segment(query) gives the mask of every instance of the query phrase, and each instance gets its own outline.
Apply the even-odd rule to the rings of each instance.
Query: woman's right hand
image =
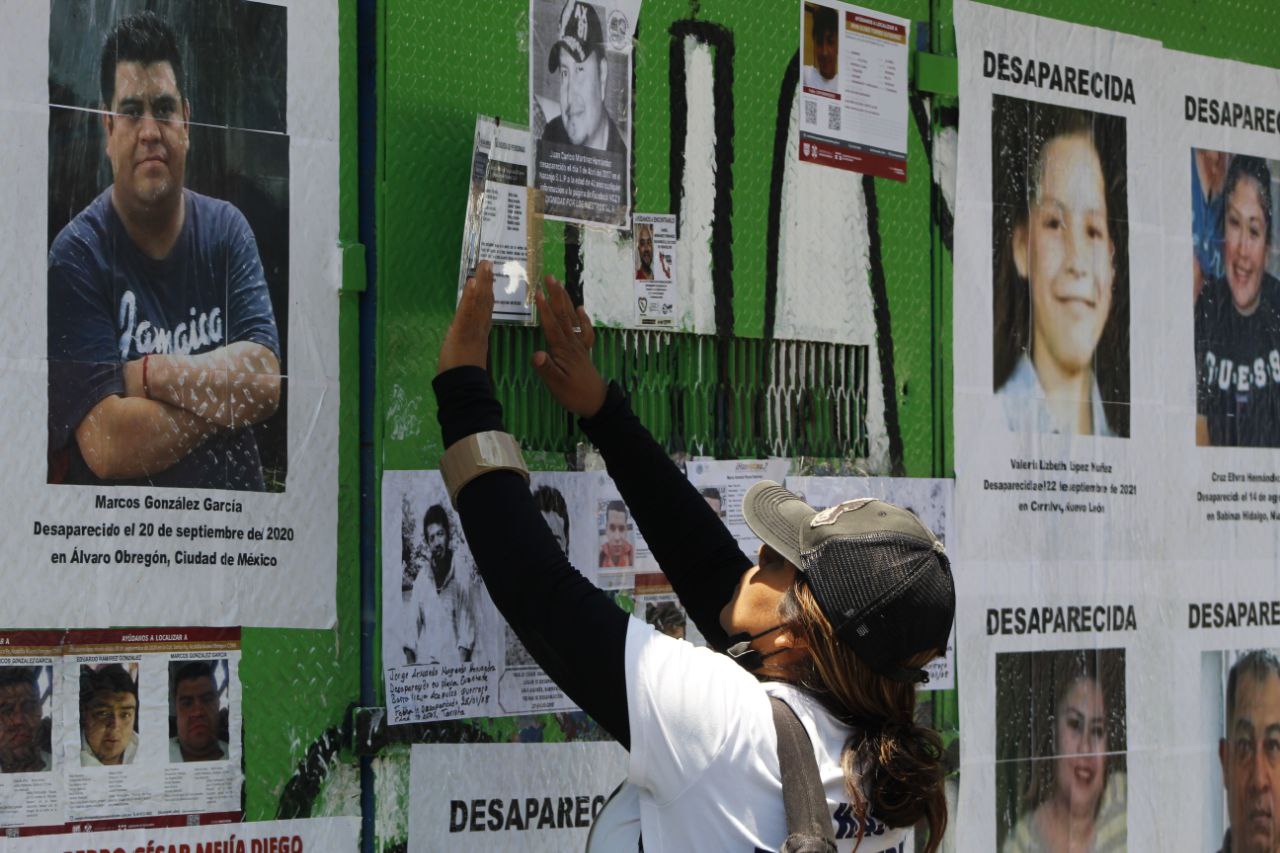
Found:
[[[532,358],[533,366],[557,401],[576,416],[587,418],[596,414],[604,403],[608,387],[591,361],[590,350],[594,343],[594,330],[585,309],[580,306],[576,310],[562,284],[551,276],[546,276],[545,291],[534,294],[546,342],[546,349],[535,352]]]

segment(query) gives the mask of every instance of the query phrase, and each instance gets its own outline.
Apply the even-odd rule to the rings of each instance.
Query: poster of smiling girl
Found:
[[[1159,359],[1163,330],[1150,320],[1160,314],[1160,173],[1149,151],[1158,133],[1159,83],[1151,73],[1160,56],[1158,44],[1116,33],[959,3],[956,24],[972,36],[961,45],[960,79],[966,107],[961,116],[955,245],[955,423],[959,522],[968,508],[975,527],[961,538],[968,552],[990,559],[1122,559],[1142,555],[1147,523],[1137,499],[1159,462],[1158,449],[1164,430],[1157,390],[1167,378]]]

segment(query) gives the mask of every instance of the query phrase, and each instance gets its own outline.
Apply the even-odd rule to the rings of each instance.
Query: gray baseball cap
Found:
[[[927,649],[945,649],[955,614],[955,589],[947,555],[934,534],[910,511],[874,498],[851,499],[819,512],[776,482],[760,481],[749,490],[742,503],[745,522],[762,541],[798,568],[837,636],[875,672],[896,681],[927,682],[924,670],[902,668],[901,661]]]

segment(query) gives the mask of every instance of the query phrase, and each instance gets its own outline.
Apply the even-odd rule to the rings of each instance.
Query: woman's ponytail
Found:
[[[945,751],[938,733],[915,722],[916,685],[889,680],[869,670],[834,633],[805,583],[799,581],[786,593],[779,611],[785,626],[806,643],[809,653],[798,681],[855,730],[840,758],[847,792],[858,819],[858,838],[865,832],[869,814],[893,827],[908,827],[925,820],[929,832],[926,853],[937,851],[947,824],[947,810],[943,786]],[[902,663],[904,667],[919,668],[937,655],[930,650]]]
[[[912,826],[924,819],[929,827],[929,851],[935,850],[946,828],[947,812],[942,786],[945,754],[940,737],[934,730],[911,722],[899,723],[888,722],[878,727],[870,727],[857,733],[846,746],[841,761],[846,781],[859,780],[863,792],[853,792],[855,807],[864,826],[867,809],[878,819],[892,826]]]

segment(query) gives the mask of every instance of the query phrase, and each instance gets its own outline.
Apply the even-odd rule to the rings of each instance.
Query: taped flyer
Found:
[[[528,324],[534,322],[533,295],[529,287],[529,238],[531,194],[527,187],[529,133],[526,129],[489,116],[477,115],[457,295],[460,300],[463,286],[481,260],[493,262],[494,320]]]

